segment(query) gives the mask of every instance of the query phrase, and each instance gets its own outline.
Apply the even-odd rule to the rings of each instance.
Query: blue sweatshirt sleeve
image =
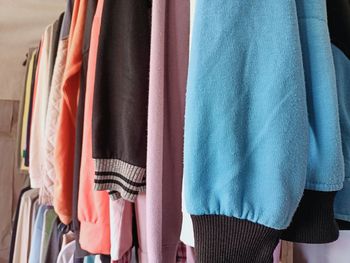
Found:
[[[250,250],[260,254],[257,243],[271,244],[264,247],[274,249],[272,240],[283,236],[286,240],[301,241],[329,242],[338,238],[338,230],[334,220],[333,207],[335,193],[343,187],[344,166],[339,115],[336,76],[327,22],[326,0],[252,1],[197,0],[195,19],[193,29],[186,102],[184,165],[186,207],[192,218],[198,255],[205,254],[200,262],[210,262],[207,250],[211,247],[221,248],[230,244],[242,242],[242,231],[257,241],[249,244]],[[315,236],[318,226],[328,227],[327,231]],[[243,248],[235,246],[227,250],[238,251]],[[214,236],[219,237],[211,243],[206,240]],[[312,228],[305,227],[309,224],[317,224]],[[222,246],[217,244],[218,239],[222,241]]]

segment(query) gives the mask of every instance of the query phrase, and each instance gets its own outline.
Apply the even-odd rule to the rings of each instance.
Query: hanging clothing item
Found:
[[[19,227],[18,223],[20,219],[20,210],[22,203],[23,194],[31,189],[30,187],[26,187],[21,190],[18,201],[16,209],[16,212],[13,224],[12,230],[12,234],[11,241],[9,258],[8,262],[11,263],[13,262],[13,258],[14,254],[16,240],[17,230]]]
[[[136,224],[137,247],[137,251],[136,253],[138,257],[137,259],[139,263],[147,263],[151,261],[149,261],[148,252],[148,247],[149,245],[147,239],[147,222],[145,219],[147,215],[146,212],[146,194],[144,193],[140,193],[135,201],[134,209],[134,215],[136,223],[134,224],[134,228]],[[134,237],[135,239],[135,234]]]
[[[113,199],[121,198],[133,202],[139,192],[145,191],[147,116],[150,36],[149,6],[147,0],[105,0],[105,5],[101,28],[96,66],[96,70],[93,112],[93,129],[92,133],[93,139],[93,155],[96,170],[95,185],[95,190],[109,190]]]
[[[297,1],[298,18],[303,57],[303,63],[305,74],[305,82],[307,97],[309,120],[309,145],[308,168],[306,188],[302,199],[290,226],[282,235],[283,239],[297,242],[316,243],[332,242],[338,238],[339,232],[334,216],[333,208],[336,191],[343,187],[344,173],[344,160],[342,146],[339,114],[336,73],[338,69],[334,65],[332,49],[327,22],[327,16],[326,3],[310,3],[319,10],[310,9],[310,4],[303,1]],[[317,21],[314,16],[322,20]],[[306,19],[311,16],[314,19]]]
[[[67,232],[67,226],[63,225],[58,218],[57,216],[55,220],[54,219],[52,230],[49,241],[46,255],[44,259],[44,263],[49,263],[53,262],[57,259],[63,243],[63,237]]]
[[[272,254],[282,230],[289,226],[300,201],[301,213],[308,211],[308,215],[320,215],[327,226],[326,234],[312,237],[309,233],[302,237],[309,239],[315,238],[319,242],[329,242],[337,239],[337,229],[334,223],[332,202],[336,191],[343,187],[344,167],[341,145],[336,81],[327,22],[325,1],[291,1],[287,4],[279,4],[274,1],[260,2],[237,2],[197,0],[194,24],[186,102],[184,163],[186,208],[192,216],[196,248],[199,262],[213,262],[218,252],[226,262],[234,258],[238,262],[272,262]],[[291,228],[285,235],[287,239],[295,237]],[[309,201],[319,199],[322,206]]]
[[[189,43],[189,1],[163,0],[154,0],[152,6],[152,22],[149,101],[148,115],[147,162],[147,196],[146,201],[147,245],[149,262],[176,262],[176,258],[180,236],[181,222],[181,185],[183,169],[183,136],[185,91],[186,85]]]
[[[132,258],[132,250],[130,250],[124,254],[119,260],[113,260],[112,263],[133,263]]]
[[[33,235],[32,226],[32,215],[35,211],[33,205],[36,199],[38,199],[39,189],[33,189],[26,191],[23,195],[19,212],[19,217],[14,249],[13,260],[12,262],[21,262],[21,260],[28,261],[30,252],[31,242],[31,236]]]
[[[53,54],[51,57],[51,62],[52,66],[49,72],[49,82],[50,88],[47,105],[46,114],[45,126],[43,147],[44,171],[45,171],[42,177],[42,182],[40,192],[40,203],[48,205],[52,205],[53,193],[53,181],[49,175],[49,170],[48,172],[49,165],[48,158],[47,145],[48,135],[47,130],[48,132],[48,126],[50,106],[50,99],[52,92],[52,86],[53,73],[56,61],[56,57],[60,54],[57,54],[58,48],[58,39],[61,29],[63,14],[61,14],[60,18],[54,23],[53,27],[52,40],[51,44],[50,49]],[[50,156],[50,160],[52,160],[54,156]]]
[[[341,130],[343,151],[345,167],[345,179],[343,189],[336,194],[334,210],[335,210],[335,218],[348,222],[344,222],[340,224],[341,229],[350,230],[350,139],[350,86],[350,5],[349,1],[343,0],[338,0],[334,1],[327,1],[328,22],[332,44],[332,49],[334,61],[334,65],[336,70],[336,78],[338,91],[340,126]]]
[[[59,254],[57,259],[57,263],[72,263],[74,262],[74,258],[75,244],[76,241],[73,241],[67,244],[67,245],[63,247]]]
[[[53,233],[57,216],[52,207],[50,207],[45,211],[44,218],[43,227],[43,231],[41,241],[42,247],[41,245],[40,256],[40,262],[46,262],[46,259],[48,255],[50,240]]]
[[[41,55],[39,59],[40,63],[38,64],[36,80],[37,83],[35,88],[33,101],[34,105],[32,114],[32,118],[30,140],[30,153],[29,160],[30,164],[29,169],[29,173],[31,181],[31,188],[41,188],[43,179],[45,175],[45,153],[43,144],[39,142],[45,137],[45,127],[48,101],[50,90],[50,72],[53,60],[52,57],[56,54],[53,54],[51,48],[53,37],[54,26],[51,24],[46,28],[42,38]]]
[[[195,255],[194,248],[190,246],[186,246],[186,257],[187,263],[194,263],[196,262],[195,257]],[[191,3],[192,5],[192,2]]]
[[[79,240],[80,238],[80,223],[78,219],[78,207],[79,185],[80,170],[82,150],[83,129],[84,123],[84,117],[85,99],[86,87],[87,75],[88,61],[90,49],[91,35],[92,25],[96,9],[97,4],[98,0],[88,0],[87,7],[87,11],[85,23],[84,28],[84,35],[82,57],[82,66],[80,87],[77,113],[76,128],[75,144],[74,163],[73,186],[73,201],[72,208],[73,206],[72,217],[72,229],[74,232],[76,241],[75,258],[83,258],[89,255],[89,253],[81,248]]]
[[[338,238],[338,226],[335,222],[333,212],[333,200],[336,195],[334,206],[335,214],[336,218],[350,221],[350,211],[349,206],[350,202],[349,165],[349,140],[347,139],[350,132],[350,123],[348,117],[350,110],[349,97],[349,80],[350,64],[349,60],[350,54],[348,46],[350,43],[349,39],[350,35],[350,5],[347,1],[340,0],[336,1],[327,1],[328,22],[332,46],[326,50],[331,50],[331,55],[333,60],[329,63],[333,68],[334,74],[331,75],[335,80],[336,90],[338,97],[338,115],[340,124],[342,151],[344,162],[345,177],[344,188],[336,194],[335,192],[327,193],[319,193],[312,191],[305,191],[303,198],[293,218],[291,225],[283,234],[282,238],[293,241],[309,243],[321,243],[324,241],[332,241]],[[327,133],[333,131],[328,128],[334,126],[328,121],[322,120],[323,126],[318,124],[316,132],[319,151],[319,162],[324,163],[331,160],[322,157],[322,151],[324,156],[337,159],[336,154],[326,155],[331,148],[325,145]],[[321,87],[318,83],[325,84],[323,80],[316,79],[322,74],[318,72],[324,68],[318,68],[314,65],[321,65],[321,57],[312,56],[304,64],[312,63],[313,67],[309,66],[305,69],[315,73],[313,78],[306,81],[307,87],[311,86],[310,82]],[[300,28],[311,28],[310,23],[301,19]],[[316,102],[311,103],[325,110],[324,103],[318,105],[320,99],[315,96]],[[322,114],[322,110],[310,107],[317,120],[317,114]],[[314,169],[310,169],[314,172],[312,176],[323,176],[322,172],[318,172]],[[303,37],[308,40],[312,38],[317,38],[310,34]],[[337,173],[331,175],[329,180],[335,180]],[[332,142],[331,137],[328,133],[328,140]],[[324,150],[322,150],[321,143],[324,143]],[[303,7],[301,4],[299,9],[304,11]],[[312,88],[308,87],[312,90],[317,91],[317,88]],[[332,98],[329,94],[323,97]],[[322,88],[323,93],[328,89]],[[311,45],[308,49],[313,50]],[[334,161],[334,165],[338,164]]]
[[[84,119],[83,138],[80,173],[79,186],[78,211],[78,218],[80,222],[80,244],[83,249],[93,254],[103,254],[108,255],[111,249],[110,240],[109,200],[108,193],[103,191],[94,191],[93,187],[94,183],[94,166],[92,156],[92,110],[96,65],[97,51],[99,42],[98,38],[100,30],[102,13],[104,9],[104,0],[99,0],[98,3],[92,27],[90,49],[88,66],[86,90]]]
[[[27,129],[30,107],[30,103],[32,87],[33,79],[33,72],[35,71],[34,64],[36,56],[36,55],[38,51],[35,47],[34,49],[30,49],[28,53],[27,64],[27,71],[25,81],[25,88],[23,102],[22,124],[20,136],[20,170],[23,171],[28,171],[28,167],[25,166],[25,158],[27,154],[26,140],[27,136]]]
[[[84,257],[83,262],[84,263],[95,263],[95,256],[93,255],[89,256]]]
[[[63,224],[69,224],[72,219],[72,198],[74,154],[75,129],[78,98],[80,84],[82,57],[82,50],[84,27],[87,5],[87,0],[75,0],[74,4],[68,43],[68,48],[66,64],[62,84],[62,98],[61,109],[58,120],[59,124],[58,123],[57,139],[60,143],[55,147],[55,166],[56,174],[54,198],[54,204],[55,210]]]
[[[110,226],[111,248],[111,259],[116,261],[120,259],[132,248],[133,244],[132,225],[133,211],[133,207],[131,203],[122,199],[110,202],[109,201],[110,209],[109,207],[110,221]]]
[[[31,243],[29,257],[29,263],[37,263],[40,258],[40,254],[42,243],[41,244],[43,231],[44,216],[46,211],[47,211],[48,207],[42,204],[39,208],[36,218],[34,226],[34,230],[32,235],[31,238]]]
[[[31,86],[30,97],[29,109],[27,125],[26,130],[26,141],[25,145],[26,145],[25,149],[26,149],[24,157],[24,165],[25,167],[29,167],[30,146],[31,128],[32,119],[34,104],[34,95],[36,87],[36,81],[37,73],[38,69],[37,68],[41,51],[41,44],[40,44],[35,55],[34,56],[32,80]]]
[[[60,36],[58,44],[56,59],[52,77],[51,88],[48,105],[47,113],[45,138],[46,166],[46,170],[47,174],[44,183],[47,190],[47,197],[42,201],[48,204],[53,204],[54,192],[54,187],[56,175],[54,163],[54,155],[55,147],[57,143],[56,139],[58,128],[58,120],[62,98],[61,88],[62,84],[64,71],[66,66],[66,61],[68,49],[68,38],[72,12],[72,1],[68,1],[64,15],[60,32]]]

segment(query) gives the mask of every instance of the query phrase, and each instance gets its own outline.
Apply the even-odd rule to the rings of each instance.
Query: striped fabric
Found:
[[[127,163],[122,161],[118,159],[95,159],[95,190],[101,191],[102,190],[108,190],[112,200],[116,200],[122,198],[130,202],[134,202],[139,192],[144,192],[146,188],[146,182],[145,175],[146,171],[145,168],[138,167]]]

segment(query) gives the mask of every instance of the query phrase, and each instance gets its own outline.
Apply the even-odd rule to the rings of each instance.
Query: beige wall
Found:
[[[25,72],[26,68],[22,65],[29,47],[36,46],[40,40],[43,31],[47,25],[59,17],[60,13],[64,11],[66,0],[0,0],[0,109],[0,181],[0,209],[3,214],[0,217],[0,263],[8,262],[9,247],[11,236],[11,219],[15,210],[19,192],[24,183],[24,176],[19,174],[16,161],[17,151],[17,145],[16,141],[17,133],[17,117],[23,95],[24,82]],[[5,126],[10,130],[3,131]],[[7,121],[11,124],[7,126]]]
[[[24,60],[28,48],[37,44],[46,25],[54,21],[64,9],[65,5],[65,0],[0,0],[0,99],[6,99],[19,100],[22,95],[23,79],[25,72],[25,68],[21,65]]]

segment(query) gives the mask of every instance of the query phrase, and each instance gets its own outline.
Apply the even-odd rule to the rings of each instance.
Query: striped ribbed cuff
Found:
[[[273,253],[279,241],[280,231],[263,226],[246,220],[242,220],[232,217],[213,215],[205,215],[197,216],[191,215],[194,229],[195,245],[196,258],[198,263],[222,263],[226,262],[245,263],[273,263]]]
[[[283,231],[281,239],[289,241],[304,243],[328,243],[337,240],[339,236],[339,229],[334,217],[333,204],[336,192],[322,192],[309,190],[305,190],[302,198],[295,214],[289,227]]]
[[[101,191],[108,190],[113,201],[114,200],[121,198],[131,202],[134,202],[139,192],[144,192],[146,188],[145,176],[146,172],[145,168],[135,166],[122,161],[118,159],[95,159],[95,190]]]

